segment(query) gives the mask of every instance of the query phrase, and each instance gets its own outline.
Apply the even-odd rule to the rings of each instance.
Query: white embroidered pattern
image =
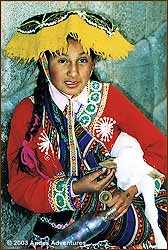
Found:
[[[100,118],[97,122],[95,127],[95,131],[98,138],[102,141],[107,142],[105,141],[109,142],[113,135],[113,126],[116,122],[113,118],[107,117],[102,117],[104,118]]]
[[[40,140],[42,141],[36,144],[38,145],[41,152],[44,152],[45,150],[45,154],[44,158],[45,160],[49,160],[50,159],[50,155],[48,154],[49,148],[50,148],[53,153],[53,148],[51,143],[45,131],[44,130],[40,133],[41,137],[40,135],[39,140]]]

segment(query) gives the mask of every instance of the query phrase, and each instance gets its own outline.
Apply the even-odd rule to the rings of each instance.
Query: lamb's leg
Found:
[[[154,190],[155,186],[154,185],[154,179],[153,179],[149,176],[146,175],[141,183],[141,189],[142,193],[145,203],[145,214],[150,223],[153,230],[155,239],[156,245],[158,249],[167,249],[167,243],[158,225],[158,212],[156,206],[155,207]]]

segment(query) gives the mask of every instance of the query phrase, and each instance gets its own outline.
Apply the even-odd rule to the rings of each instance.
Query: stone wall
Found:
[[[70,7],[77,9],[83,9],[95,12],[104,15],[105,12],[107,18],[116,20],[122,32],[129,41],[135,44],[135,51],[130,53],[129,58],[123,61],[99,61],[96,67],[96,71],[100,79],[104,81],[110,81],[124,92],[130,99],[133,102],[161,129],[163,133],[166,133],[166,40],[167,25],[166,18],[166,9],[167,5],[166,1],[85,1],[72,1]],[[31,94],[36,82],[37,72],[36,64],[31,64],[29,69],[25,66],[17,64],[9,59],[2,57],[2,97],[1,99],[2,107],[2,187],[4,195],[2,203],[2,233],[3,247],[8,249],[15,248],[23,248],[20,246],[16,247],[7,243],[7,240],[15,239],[26,240],[31,237],[31,232],[37,217],[28,211],[10,203],[10,199],[6,188],[8,180],[6,158],[6,147],[9,130],[9,124],[12,112],[16,104],[27,95]],[[1,1],[2,6],[1,10],[2,20],[2,51],[17,27],[21,22],[34,15],[45,12],[49,12],[69,8],[66,1]]]

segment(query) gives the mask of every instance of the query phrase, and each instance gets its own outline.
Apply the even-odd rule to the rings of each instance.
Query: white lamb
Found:
[[[155,203],[154,195],[155,189],[155,178],[159,178],[165,176],[146,163],[143,158],[144,154],[137,140],[127,134],[122,132],[117,139],[115,143],[111,152],[111,157],[116,157],[114,161],[117,165],[116,175],[117,179],[117,186],[124,190],[128,189],[132,185],[136,185],[139,191],[143,196],[145,204],[145,214],[150,223],[153,230],[155,239],[156,245],[158,249],[167,249],[167,244],[165,239],[158,225],[158,212]]]

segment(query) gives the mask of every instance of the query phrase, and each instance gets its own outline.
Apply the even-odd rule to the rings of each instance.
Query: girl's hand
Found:
[[[109,190],[112,194],[112,199],[108,202],[107,206],[111,209],[113,209],[115,210],[117,215],[115,215],[117,216],[113,219],[116,220],[122,216],[126,213],[135,195],[138,191],[136,187],[137,186],[132,186],[125,191],[120,191],[117,189],[113,189]]]
[[[104,169],[105,168],[101,169],[100,169],[92,173],[88,174],[84,176],[79,180],[75,182],[73,182],[72,187],[73,191],[77,196],[77,194],[95,192],[99,192],[103,190],[103,189],[107,187],[112,180],[114,176],[115,170],[113,169],[108,170]],[[107,176],[100,180],[98,180],[98,176],[99,177],[106,172],[107,171]]]

